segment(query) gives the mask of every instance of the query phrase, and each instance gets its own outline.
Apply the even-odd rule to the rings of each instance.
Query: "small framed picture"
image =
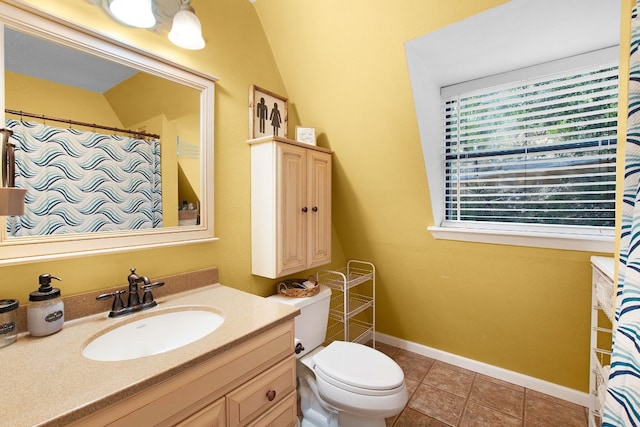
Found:
[[[288,137],[288,99],[255,85],[251,85],[249,92],[249,139],[272,135],[284,137]]]
[[[312,128],[296,126],[296,141],[301,142],[312,145],[316,145],[316,135],[315,128]]]

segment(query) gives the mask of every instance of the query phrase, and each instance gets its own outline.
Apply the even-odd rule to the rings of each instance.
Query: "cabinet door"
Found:
[[[276,205],[277,273],[278,277],[306,269],[306,232],[308,211],[306,195],[306,150],[300,147],[279,143],[277,147],[277,178]]]
[[[307,154],[307,193],[309,208],[308,214],[307,245],[307,268],[311,268],[329,263],[331,259],[331,154],[309,150]]]
[[[177,427],[226,427],[226,418],[225,399],[222,398],[192,415],[175,426]]]

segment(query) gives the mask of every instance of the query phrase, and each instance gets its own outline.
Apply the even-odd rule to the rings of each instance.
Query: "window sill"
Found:
[[[614,253],[614,239],[610,236],[596,236],[573,234],[534,232],[525,232],[479,229],[465,228],[456,228],[432,226],[427,228],[435,239],[508,245],[567,250],[607,253]]]

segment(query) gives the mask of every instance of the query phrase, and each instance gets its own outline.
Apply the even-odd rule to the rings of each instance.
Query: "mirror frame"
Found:
[[[0,216],[0,265],[5,265],[95,254],[128,251],[218,240],[214,235],[214,173],[213,169],[214,133],[214,96],[216,77],[196,71],[111,39],[82,27],[68,23],[28,6],[0,3],[0,57],[4,58],[4,26],[38,37],[149,73],[195,89],[200,92],[200,181],[202,213],[200,225],[168,227],[160,229],[132,230],[29,237],[7,238],[6,218]],[[0,105],[3,124],[5,119],[4,80],[4,63],[0,79]]]

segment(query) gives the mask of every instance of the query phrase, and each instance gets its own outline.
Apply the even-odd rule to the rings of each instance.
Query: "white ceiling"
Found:
[[[5,28],[5,67],[10,71],[100,93],[104,92],[135,74],[136,70],[83,53],[61,45],[56,44]],[[161,33],[168,31],[172,22],[172,18],[180,7],[181,0],[153,0],[152,5],[157,24],[149,30]],[[108,0],[85,0],[89,3],[103,10],[103,12],[116,21],[120,22],[110,13]]]
[[[621,4],[620,0],[512,0],[504,4],[407,42],[406,49],[426,61],[425,66],[429,69],[430,77],[442,87],[554,60],[619,44]]]
[[[125,80],[137,72],[137,70],[127,67],[54,43],[18,32],[5,27],[5,68],[10,71],[99,93],[103,93],[112,87]]]

